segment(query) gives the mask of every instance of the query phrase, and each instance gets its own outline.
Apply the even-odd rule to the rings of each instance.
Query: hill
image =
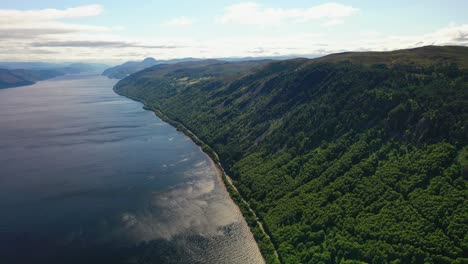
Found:
[[[107,69],[101,74],[110,78],[119,79],[125,78],[127,76],[149,67],[153,66],[157,64],[176,64],[186,62],[201,62],[209,60],[215,60],[229,62],[257,61],[266,61],[281,60],[295,58],[298,56],[271,56],[269,57],[254,57],[224,58],[207,59],[193,58],[185,58],[165,60],[156,60],[152,58],[147,58],[141,62],[135,61],[130,61]],[[316,57],[315,55],[311,55],[309,56]]]
[[[104,69],[108,68],[108,66],[104,64],[92,63],[72,63],[62,67],[54,68],[67,74],[92,73],[101,73]]]
[[[158,62],[156,59],[149,57],[140,62],[136,61],[130,61],[104,70],[102,74],[102,75],[106,76],[110,78],[121,79],[131,74],[152,66],[158,64]]]
[[[36,82],[68,74],[90,73],[95,72],[101,72],[103,69],[108,67],[107,65],[94,63],[60,63],[60,64],[41,62],[0,62],[0,88],[8,88],[21,86],[34,84]]]
[[[59,63],[37,62],[0,62],[0,68],[7,69],[15,69],[38,70],[56,70],[71,74],[73,73],[94,72],[100,72],[109,67],[105,64],[93,63]]]
[[[351,63],[368,65],[383,64],[389,67],[405,65],[405,66],[426,67],[433,65],[448,63],[456,63],[460,69],[468,69],[468,62],[466,59],[468,56],[468,48],[461,46],[427,46],[418,48],[385,52],[348,52],[328,55],[314,60],[313,63],[324,62],[342,62],[346,61]]]
[[[468,47],[423,47],[416,49],[388,52],[342,53],[311,60],[297,59],[253,65],[245,61],[242,67],[235,63],[208,61],[197,64],[158,65],[128,76],[114,87],[116,92],[142,102],[161,116],[182,124],[218,153],[222,164],[242,195],[261,221],[272,242],[262,232],[244,205],[240,205],[268,263],[304,263],[463,263],[468,261],[468,149],[467,145],[468,133]],[[273,255],[276,248],[280,260]]]
[[[0,88],[8,88],[21,86],[34,84],[35,82],[52,78],[66,74],[56,70],[34,70],[18,69],[12,70],[4,69],[0,69]]]
[[[14,61],[16,62],[6,61],[0,61],[0,68],[9,69],[51,69],[56,68],[65,67],[68,65],[65,63],[58,63],[38,62],[20,62]]]

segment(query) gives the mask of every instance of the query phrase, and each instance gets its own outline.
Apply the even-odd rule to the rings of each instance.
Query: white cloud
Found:
[[[32,38],[37,36],[46,35],[50,35],[70,33],[83,32],[94,32],[111,31],[111,29],[106,27],[65,23],[54,21],[48,21],[34,22],[28,21],[27,23],[9,24],[0,24],[0,34],[3,38],[7,38],[10,35],[15,38]]]
[[[431,41],[435,42],[436,43],[440,42],[450,44],[452,43],[456,45],[456,44],[463,43],[466,45],[468,44],[468,24],[461,25],[457,25],[452,23],[450,26],[439,30],[431,35],[432,39]]]
[[[263,27],[270,26],[281,25],[287,23],[304,23],[314,21],[319,21],[326,25],[334,25],[342,23],[344,19],[358,12],[358,9],[350,6],[334,3],[326,3],[308,8],[292,8],[288,9],[282,8],[267,8],[253,2],[246,2],[234,5],[233,5],[226,8],[224,14],[217,18],[217,22],[224,24],[254,25]]]
[[[23,24],[35,21],[48,21],[61,19],[66,18],[73,18],[95,16],[101,14],[103,10],[102,6],[98,5],[86,5],[62,10],[54,9],[28,10],[18,10],[0,9],[0,23],[5,24],[15,24],[19,23]]]
[[[188,26],[193,24],[193,20],[189,19],[191,18],[183,17],[179,17],[167,21],[162,24],[163,26],[180,27]]]
[[[102,7],[95,5],[58,10],[52,9],[22,11],[14,10],[0,10],[0,38],[3,42],[0,46],[0,60],[23,61],[39,60],[46,61],[104,61],[110,63],[119,63],[123,61],[142,59],[149,56],[153,56],[159,59],[165,59],[189,57],[210,58],[234,57],[325,54],[344,51],[390,50],[429,45],[468,45],[468,24],[449,24],[445,27],[418,35],[390,35],[358,28],[354,34],[339,34],[339,29],[328,30],[318,27],[308,27],[311,31],[304,32],[290,31],[294,24],[306,21],[315,21],[323,25],[332,25],[342,22],[357,9],[336,4],[325,4],[306,9],[277,9],[265,8],[253,3],[245,3],[227,8],[224,16],[217,19],[222,23],[242,23],[261,27],[255,29],[255,36],[242,28],[221,34],[212,33],[201,37],[196,37],[186,33],[169,37],[163,34],[165,30],[177,34],[170,28],[161,28],[159,34],[137,38],[129,38],[119,35],[123,30],[114,28],[61,21],[62,18],[74,18],[102,14]],[[189,25],[192,21],[184,16],[165,22],[167,26]],[[286,27],[278,30],[262,30],[263,26],[286,23]],[[224,29],[224,25],[210,25],[203,29],[207,32],[219,28]],[[242,13],[239,9],[245,10],[245,20],[233,15]]]
[[[400,49],[411,48],[430,45],[459,45],[468,46],[468,24],[457,25],[452,23],[448,26],[427,34],[406,36],[385,36],[374,33],[375,34],[364,35],[364,37],[347,43],[349,50],[375,50],[382,51]],[[345,47],[341,47],[342,50]]]
[[[101,14],[103,9],[100,5],[86,5],[62,10],[54,9],[28,10],[18,10],[0,9],[0,35],[2,39],[15,38],[13,39],[21,38],[25,39],[30,38],[34,38],[38,36],[45,35],[61,34],[79,32],[92,32],[107,31],[112,30],[109,28],[96,26],[66,23],[59,21],[60,19],[69,18],[74,18],[94,16]]]

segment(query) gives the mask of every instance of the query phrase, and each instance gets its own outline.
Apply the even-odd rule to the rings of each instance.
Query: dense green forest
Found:
[[[342,53],[313,60],[297,59],[274,62],[236,62],[208,61],[154,66],[123,79],[114,88],[117,93],[144,102],[146,107],[163,112],[167,117],[183,124],[217,152],[223,165],[242,195],[262,221],[283,263],[468,263],[468,47],[424,47],[418,49],[381,53]],[[266,249],[262,251],[267,262],[275,262]]]

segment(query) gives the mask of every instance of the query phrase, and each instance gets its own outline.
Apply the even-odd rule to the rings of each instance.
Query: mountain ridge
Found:
[[[388,66],[399,65],[407,65],[428,66],[436,63],[453,62],[457,63],[460,68],[464,69],[468,69],[468,63],[465,58],[468,56],[468,49],[463,46],[426,46],[418,48],[405,49],[390,51],[380,51],[370,52],[366,51],[360,52],[346,52],[327,55],[319,58],[314,59],[310,62],[334,62],[347,61],[353,63],[370,65],[380,63]]]
[[[145,59],[142,61],[128,61],[105,70],[102,75],[106,76],[110,78],[118,79],[122,79],[129,75],[130,75],[146,68],[148,68],[157,64],[174,64],[188,62],[196,62],[214,60],[228,62],[234,62],[257,61],[266,61],[283,60],[297,58],[302,56],[291,55],[286,56],[271,56],[249,57],[239,57],[207,58],[197,58],[191,57],[175,59],[161,60],[156,60],[150,57]],[[310,55],[307,57],[317,57],[317,55]],[[144,61],[147,60],[147,63]]]

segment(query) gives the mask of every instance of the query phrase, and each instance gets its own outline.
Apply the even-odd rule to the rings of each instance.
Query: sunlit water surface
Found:
[[[94,75],[77,75],[58,78],[29,86],[0,90],[0,263],[262,263],[260,254],[238,210],[227,195],[206,155],[185,136],[159,119],[151,112],[143,110],[141,104],[115,94],[111,89],[117,81]]]

